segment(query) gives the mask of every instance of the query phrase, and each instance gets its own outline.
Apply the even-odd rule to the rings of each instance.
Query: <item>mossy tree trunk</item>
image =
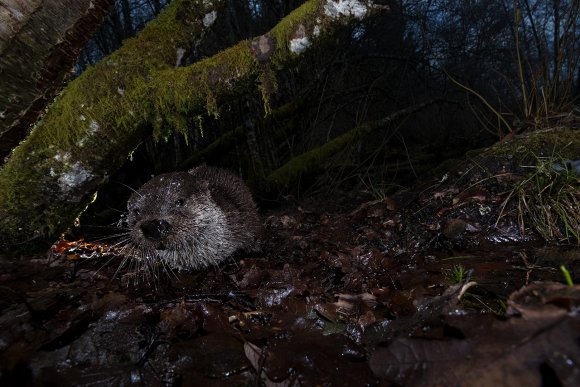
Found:
[[[16,2],[3,2],[0,7],[0,161],[25,137],[28,128],[42,112],[46,104],[62,86],[62,80],[73,64],[79,52],[103,19],[114,0],[31,0]]]
[[[244,41],[211,57],[186,67],[178,67],[183,52],[194,45],[219,16],[220,2],[176,0],[135,38],[127,40],[122,48],[85,72],[65,89],[25,141],[15,150],[0,172],[0,245],[7,247],[18,245],[30,249],[47,246],[74,220],[90,201],[97,188],[120,167],[142,139],[153,131],[155,136],[164,137],[175,131],[185,130],[187,117],[207,112],[218,116],[220,103],[251,88],[257,78],[267,107],[271,84],[271,68],[280,69],[300,59],[300,55],[311,47],[316,39],[331,38],[332,25],[354,17],[361,19],[377,8],[371,0],[349,1],[350,7],[339,6],[333,0],[309,0],[283,19],[268,33],[249,41]]]

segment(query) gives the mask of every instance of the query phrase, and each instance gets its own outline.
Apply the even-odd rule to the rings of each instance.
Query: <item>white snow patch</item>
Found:
[[[316,37],[320,35],[321,29],[320,31],[320,27],[319,25],[315,25],[313,29],[313,36]]]
[[[296,54],[300,54],[306,50],[311,44],[310,39],[309,41],[308,37],[305,36],[300,38],[295,38],[290,41],[290,51]]]
[[[339,1],[328,0],[324,6],[324,11],[326,15],[332,18],[336,18],[342,16],[353,17],[359,19],[364,18],[369,8],[373,5],[372,1],[368,1],[367,4],[361,2],[357,0],[337,0]]]
[[[59,186],[62,192],[69,192],[87,180],[92,177],[92,174],[82,166],[80,162],[77,162],[73,165],[72,165],[69,171],[60,176],[58,180]]]
[[[207,28],[209,27],[216,21],[217,17],[217,13],[215,10],[211,12],[206,14],[203,19],[203,25]]]
[[[55,161],[63,163],[67,163],[71,156],[71,154],[67,152],[65,153],[63,153],[59,151],[53,157]]]
[[[179,47],[179,48],[176,49],[176,62],[175,67],[179,67],[181,63],[183,58],[186,51],[184,48]]]
[[[96,133],[100,128],[99,124],[94,120],[91,120],[91,122],[89,126],[89,132],[92,134]]]
[[[87,131],[87,135],[86,135],[77,141],[77,146],[82,147],[85,145],[90,136],[95,134],[96,133],[97,133],[100,128],[100,126],[97,121],[93,120],[91,120]]]

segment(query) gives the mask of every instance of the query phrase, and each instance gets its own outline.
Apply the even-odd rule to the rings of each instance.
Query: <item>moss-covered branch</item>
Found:
[[[313,40],[323,38],[330,25],[351,17],[362,18],[372,10],[372,1],[353,1],[358,7],[336,9],[336,2],[325,0],[310,0],[287,16],[267,34],[250,41],[244,41],[211,57],[186,67],[174,68],[181,53],[191,47],[218,13],[221,2],[176,0],[135,38],[129,40],[116,52],[84,73],[64,90],[29,136],[13,153],[0,172],[0,246],[18,245],[26,247],[45,246],[54,240],[63,229],[70,225],[87,204],[98,187],[118,169],[153,126],[155,135],[164,136],[175,130],[183,130],[185,117],[200,114],[206,111],[218,115],[220,102],[252,85],[266,67],[283,68],[311,46]],[[263,94],[267,97],[269,89],[263,81]],[[33,239],[35,244],[22,244]]]
[[[403,118],[427,107],[439,101],[440,100],[432,100],[404,109],[400,110],[388,116],[378,120],[364,123],[337,137],[317,148],[311,150],[293,158],[281,167],[271,173],[267,178],[268,184],[273,188],[280,190],[286,190],[298,182],[301,177],[313,175],[324,167],[326,160],[340,151],[350,144],[354,143],[366,135],[379,128],[385,127]]]

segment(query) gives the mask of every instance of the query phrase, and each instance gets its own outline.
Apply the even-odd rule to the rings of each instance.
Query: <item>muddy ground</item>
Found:
[[[158,273],[151,277],[131,270],[106,244],[71,241],[58,241],[47,255],[0,262],[0,385],[137,385],[264,386],[515,385],[580,385],[580,287],[566,285],[562,264],[577,283],[580,276],[580,253],[575,239],[546,241],[530,222],[520,222],[517,201],[507,200],[514,184],[527,174],[513,149],[500,156],[496,153],[467,158],[448,171],[389,197],[373,198],[361,190],[332,196],[331,200],[318,197],[263,214],[265,231],[262,253],[249,256],[239,256],[218,267],[194,273]]]

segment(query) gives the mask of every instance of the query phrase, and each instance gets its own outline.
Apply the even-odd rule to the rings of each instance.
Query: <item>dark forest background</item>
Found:
[[[206,114],[187,118],[186,131],[146,140],[113,179],[99,200],[106,204],[109,196],[130,195],[120,182],[136,188],[153,174],[191,167],[202,162],[237,170],[250,184],[261,201],[331,192],[339,188],[361,187],[377,197],[431,174],[438,163],[461,156],[468,150],[488,145],[509,135],[561,125],[578,127],[580,83],[579,1],[491,0],[403,0],[376,2],[390,6],[390,10],[344,26],[332,41],[322,41],[290,68],[274,69],[269,105],[271,111],[265,111],[263,97],[257,90],[220,108],[219,118]],[[192,47],[182,66],[210,56],[242,40],[265,33],[303,1],[296,0],[228,0],[227,17],[219,20],[206,44]],[[373,131],[324,162],[317,174],[303,176],[297,183],[276,192],[263,185],[264,171],[274,170],[298,155],[314,150],[355,127],[378,120],[414,105],[431,101],[435,103],[390,125]],[[168,1],[118,0],[114,9],[82,53],[75,67],[77,73],[113,51],[163,9]],[[215,146],[226,133],[234,134],[226,146]]]

